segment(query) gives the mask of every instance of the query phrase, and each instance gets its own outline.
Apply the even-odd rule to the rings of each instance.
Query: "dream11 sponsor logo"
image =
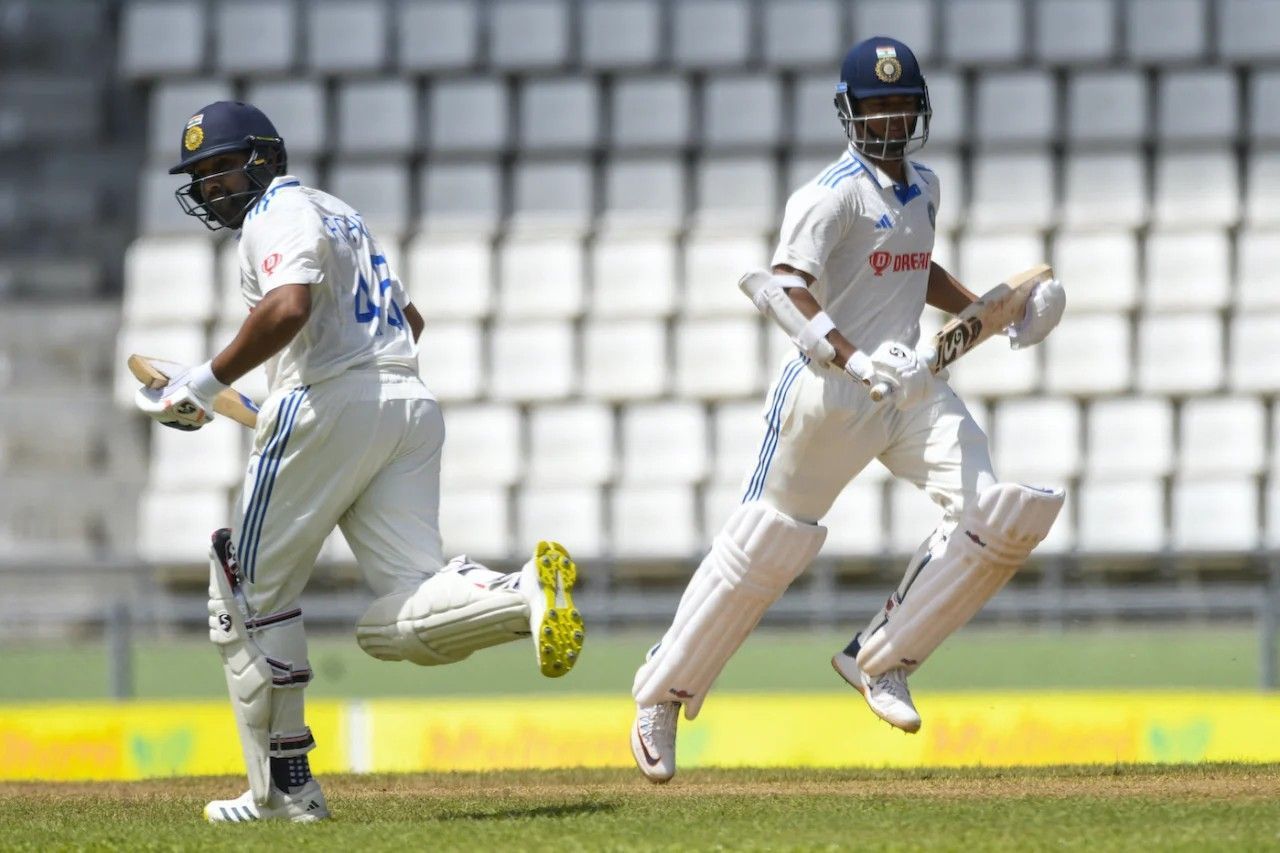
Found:
[[[870,253],[869,262],[877,278],[887,271],[898,272],[928,269],[931,258],[931,252],[900,253],[894,254],[881,250]]]

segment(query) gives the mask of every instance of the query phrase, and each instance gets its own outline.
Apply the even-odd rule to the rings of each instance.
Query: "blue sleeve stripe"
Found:
[[[851,161],[848,155],[846,155],[830,166],[817,178],[817,182],[821,184],[835,172],[848,166]]]
[[[840,183],[843,179],[856,174],[864,170],[864,167],[859,163],[855,162],[850,164],[843,169],[833,174],[822,182],[822,185],[833,187]]]

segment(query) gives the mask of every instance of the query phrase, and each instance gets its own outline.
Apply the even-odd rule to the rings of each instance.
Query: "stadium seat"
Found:
[[[627,400],[648,399],[661,396],[669,386],[667,338],[664,324],[658,320],[618,320],[614,321],[587,321],[583,327],[583,350],[582,362],[584,392],[590,399],[611,400]]]
[[[193,74],[201,70],[204,64],[204,47],[205,11],[203,3],[192,0],[136,0],[125,5],[120,23],[119,64],[124,77],[132,79]]]
[[[322,152],[328,143],[326,98],[323,85],[316,80],[295,79],[291,80],[265,80],[256,82],[249,87],[246,98],[269,117],[285,141],[290,159],[314,156]]]
[[[1130,338],[1130,324],[1126,317],[1109,314],[1069,316],[1045,341],[1045,387],[1049,392],[1091,396],[1097,396],[1126,390],[1131,383],[1132,348]]]
[[[671,402],[632,404],[623,409],[621,422],[622,478],[627,484],[638,485],[668,484],[672,483],[691,484],[702,480],[709,471],[706,413],[701,405],[690,402]]]
[[[147,484],[152,488],[175,490],[213,488],[227,489],[239,486],[243,480],[247,458],[245,439],[249,433],[240,425],[225,418],[216,418],[199,431],[199,437],[152,422],[150,433],[150,467]],[[212,517],[208,523],[215,524],[220,520]]]
[[[561,399],[572,394],[576,386],[576,364],[573,329],[569,323],[554,321],[495,322],[491,334],[490,364],[494,366],[489,375],[491,397],[497,400],[522,401],[529,402]]]
[[[116,340],[116,350],[113,362],[115,372],[114,401],[122,407],[133,407],[135,394],[140,385],[126,368],[126,360],[130,354],[139,354],[163,358],[170,361],[190,366],[199,364],[206,360],[206,337],[204,329],[193,323],[137,326],[126,324],[121,328]]]
[[[196,489],[184,488],[175,489],[146,488],[139,500],[137,526],[137,555],[149,563],[161,565],[206,565],[208,561],[210,530],[231,517],[227,490],[218,488]]]
[[[1045,261],[1044,245],[1041,237],[1028,233],[1013,233],[1009,234],[973,234],[960,238],[958,253],[958,270],[952,270],[970,289],[979,294],[984,293],[1010,275]]]
[[[709,76],[705,82],[701,100],[702,142],[703,150],[771,150],[782,138],[782,89],[777,77],[767,74]]]
[[[428,233],[421,233],[409,243],[405,279],[411,299],[422,315],[432,321],[460,319],[472,320],[483,319],[491,312],[493,301],[493,247],[487,238],[461,236],[435,238]]]
[[[1148,311],[1208,310],[1222,308],[1230,302],[1230,246],[1226,233],[1217,230],[1201,229],[1193,232],[1173,231],[1150,232],[1146,242],[1146,264],[1147,278],[1143,293],[1143,300]]]
[[[1236,552],[1252,550],[1260,544],[1259,505],[1258,485],[1255,478],[1183,479],[1175,480],[1172,490],[1171,546],[1180,551]]]
[[[1034,35],[1035,55],[1040,62],[1050,65],[1100,63],[1111,59],[1115,54],[1117,43],[1115,6],[1112,0],[1040,0],[1034,6]]]
[[[233,95],[233,89],[228,83],[220,80],[180,80],[176,81],[159,82],[153,87],[149,101],[148,136],[148,147],[151,153],[165,162],[166,169],[178,161],[179,144],[188,120],[203,107],[216,101],[230,99]]]
[[[963,397],[976,396],[1001,396],[1028,393],[1039,386],[1039,346],[1016,351],[1009,348],[1006,338],[997,337],[974,349],[949,368],[951,377],[950,384]]]
[[[1207,26],[1206,9],[1203,0],[1127,0],[1125,7],[1126,17],[1124,31],[1127,35],[1127,56],[1137,64],[1191,62],[1201,58],[1207,45]]]
[[[1145,554],[1159,552],[1166,543],[1166,526],[1164,516],[1164,490],[1160,481],[1153,479],[1115,481],[1103,479],[1090,479],[1081,482],[1077,488],[1075,501],[1079,504],[1078,547],[1083,552],[1105,553],[1110,552]]]
[[[776,195],[777,177],[773,157],[706,157],[692,169],[696,177],[696,199],[693,220],[694,227],[710,227],[721,228],[736,224],[746,231],[763,231],[776,226],[779,213]]]
[[[676,231],[683,222],[685,211],[684,167],[677,158],[632,159],[613,159],[606,165],[604,177],[605,189],[604,207],[600,226],[607,231],[624,233],[663,231],[670,233]]]
[[[299,30],[295,5],[287,0],[225,0],[214,7],[214,56],[217,70],[224,75],[263,75],[287,72],[294,68],[297,57],[297,34]],[[252,26],[246,26],[246,21],[252,21]]]
[[[847,144],[833,104],[835,89],[830,70],[797,75],[786,96],[786,102],[790,107],[790,114],[784,123],[783,134],[794,148],[814,152],[814,157],[825,165],[839,158],[842,144]],[[789,190],[812,178],[812,173],[799,182],[791,182]],[[929,81],[931,98],[935,98],[933,76]],[[930,145],[935,141],[931,122]],[[813,174],[817,174],[819,168],[815,167]]]
[[[930,535],[943,519],[943,510],[920,489],[908,482],[896,479],[888,485],[889,531],[887,546],[890,552],[900,558],[915,552],[923,540]]]
[[[613,491],[611,505],[613,556],[620,559],[645,558],[690,559],[706,546],[700,539],[697,504],[694,489],[683,485],[620,486]]]
[[[834,0],[776,0],[764,6],[763,15],[763,54],[766,64],[773,68],[791,68],[820,66],[829,63],[829,57],[839,56],[847,47],[842,41],[841,15],[840,4]]]
[[[1155,179],[1154,220],[1157,225],[1193,228],[1212,226],[1230,227],[1240,219],[1240,189],[1238,184],[1236,160],[1233,153],[1215,152],[1168,154],[1156,157]]]
[[[127,323],[137,325],[154,325],[207,322],[213,319],[217,304],[215,277],[215,256],[213,246],[208,239],[199,236],[183,239],[143,238],[134,241],[125,252],[124,316]]]
[[[632,69],[655,65],[663,54],[662,6],[645,0],[592,0],[582,5],[580,14],[581,38],[580,56],[584,66],[593,69]]]
[[[581,241],[574,237],[561,238],[551,237],[522,238],[513,236],[500,243],[498,251],[498,315],[505,320],[536,319],[568,319],[580,315],[584,307],[584,288],[583,275],[585,263]]]
[[[420,217],[423,228],[430,232],[460,232],[469,237],[495,232],[503,215],[502,178],[498,164],[491,162],[445,163],[431,163],[421,171],[419,179],[419,198],[423,201]]]
[[[1229,369],[1230,387],[1236,391],[1270,393],[1280,391],[1280,361],[1275,356],[1276,341],[1280,339],[1280,313],[1237,313],[1230,322]]]
[[[1079,229],[1111,230],[1117,228],[1136,228],[1146,224],[1149,212],[1145,159],[1136,151],[1106,152],[1081,151],[1071,153],[1064,159],[1064,190],[1061,211],[1063,225]]]
[[[960,107],[966,103],[966,88],[964,76],[955,72],[939,70],[929,72],[927,80],[933,112],[930,123],[930,132],[926,150],[918,154],[925,162],[931,164],[949,149],[972,141],[968,136],[969,110]],[[943,188],[946,195],[954,192],[954,186],[944,180]],[[954,204],[962,198],[954,195],[949,203]],[[828,102],[827,117],[829,122],[831,110]],[[1011,117],[1006,115],[1004,121]]]
[[[684,256],[685,286],[683,312],[690,317],[749,315],[754,316],[756,311],[750,300],[739,290],[736,283],[747,270],[767,265],[768,261],[763,240],[743,236],[693,235],[686,241]]]
[[[1180,414],[1179,474],[1185,477],[1245,476],[1261,473],[1266,466],[1266,412],[1262,401],[1254,397],[1201,397],[1185,401]]]
[[[718,404],[713,411],[714,455],[712,470],[712,482],[738,489],[738,497],[741,498],[741,483],[744,477],[759,455],[766,428],[762,414],[762,407],[759,401],[733,401]]]
[[[675,311],[677,259],[674,241],[663,236],[647,237],[642,235],[630,236],[624,234],[614,237],[603,235],[597,238],[592,245],[590,263],[592,285],[590,311],[592,317],[603,319],[656,318],[669,316]]]
[[[756,317],[686,320],[679,323],[675,331],[675,389],[678,397],[698,399],[724,399],[755,394],[763,389],[760,356],[761,345],[760,324]]]
[[[1280,30],[1280,9],[1270,0],[1233,0],[1219,5],[1217,11],[1217,45],[1219,55],[1229,61],[1240,63],[1263,60],[1273,60],[1280,57],[1280,47],[1272,36]]]
[[[1156,92],[1156,127],[1161,143],[1220,143],[1234,139],[1238,129],[1238,95],[1234,73],[1226,69],[1209,68],[1193,70],[1172,70],[1161,73]]]
[[[1255,226],[1280,226],[1280,153],[1272,151],[1254,152],[1248,159],[1245,187],[1247,195],[1246,216],[1248,223]]]
[[[936,58],[938,23],[934,17],[935,5],[927,0],[861,0],[852,6],[853,26],[852,38],[856,41],[877,35],[891,34],[910,46],[921,64]]]
[[[685,0],[672,8],[674,19],[673,33],[674,60],[680,68],[699,69],[743,66],[748,61],[752,37],[751,7],[743,0]]]
[[[1280,70],[1257,68],[1250,72],[1248,91],[1249,95],[1247,112],[1249,141],[1255,144],[1262,143],[1275,143],[1280,141]]]
[[[330,166],[327,189],[359,212],[369,228],[387,250],[389,243],[400,241],[409,229],[410,220],[410,186],[403,164],[380,159],[375,162],[337,162]]]
[[[984,148],[1036,145],[1052,142],[1056,128],[1057,113],[1055,81],[1047,70],[995,71],[982,73],[977,77],[975,125],[977,140]],[[959,112],[959,103],[936,102],[943,108]]]
[[[1222,331],[1220,319],[1214,314],[1195,313],[1144,317],[1138,327],[1138,361],[1137,386],[1140,391],[1172,394],[1209,392],[1216,389],[1222,381]],[[1188,359],[1188,353],[1195,353],[1196,357]]]
[[[970,221],[975,228],[1033,230],[1049,227],[1055,211],[1054,194],[1054,168],[1052,159],[1046,152],[1017,152],[1013,153],[990,153],[975,157],[973,165],[973,194],[970,206]]]
[[[508,94],[500,79],[482,78],[445,78],[431,85],[428,95],[427,120],[427,140],[432,151],[438,153],[446,152],[473,155],[502,151],[508,145]]]
[[[513,200],[510,224],[512,229],[531,232],[582,233],[590,227],[594,200],[592,172],[588,164],[573,161],[527,162],[517,164],[512,176]]]
[[[419,373],[428,387],[441,402],[477,399],[485,389],[487,373],[484,357],[485,345],[484,336],[479,324],[468,322],[438,322],[429,317],[419,342]]]
[[[439,520],[446,559],[455,554],[466,554],[483,561],[498,560],[511,556],[513,552],[510,522],[510,500],[507,487],[487,487],[466,486],[442,490]]]
[[[1237,233],[1237,256],[1236,301],[1241,308],[1280,308],[1280,231],[1246,228]]]
[[[538,541],[546,540],[562,543],[577,562],[594,559],[606,555],[609,543],[604,518],[604,501],[599,489],[593,486],[550,485],[529,485],[518,491],[516,518],[516,536],[517,548],[533,548]]]
[[[885,547],[885,533],[882,519],[883,507],[883,485],[879,482],[866,482],[858,480],[844,487],[821,523],[829,529],[821,553],[825,557],[873,557],[881,554]],[[918,540],[922,540],[928,531],[908,531],[904,529],[901,537],[906,539],[919,532]],[[909,520],[904,527],[914,526]]]
[[[376,72],[385,68],[388,43],[388,6],[380,0],[316,0],[303,7],[307,14],[307,28],[305,42],[307,48],[308,66],[316,73],[330,75]]]
[[[592,78],[576,77],[528,78],[519,89],[518,112],[520,119],[518,136],[521,152],[560,152],[592,149],[598,144],[600,134],[599,94]]]
[[[507,70],[528,70],[558,68],[569,59],[571,45],[569,39],[569,9],[563,0],[496,0],[491,7],[488,23],[490,39],[488,59],[495,68]]]
[[[610,142],[612,148],[619,151],[680,149],[692,139],[691,91],[686,78],[675,75],[658,76],[622,76],[613,83],[611,103]]]
[[[538,406],[532,409],[529,416],[529,441],[528,483],[540,486],[601,485],[612,479],[615,467],[615,443],[613,413],[607,405],[597,402],[581,402]]]
[[[438,72],[465,69],[474,66],[479,54],[479,28],[480,6],[467,0],[403,0],[395,7],[398,17],[394,28],[399,69],[406,72]]]
[[[146,447],[139,449],[131,439],[133,430],[112,429],[113,406],[108,393],[51,394],[43,389],[21,394],[7,388],[0,400],[0,474],[9,482],[11,477],[51,475],[76,477],[101,467],[101,457],[106,450],[114,457],[118,448],[121,463],[140,463],[142,467],[133,469],[135,477],[145,472]],[[129,473],[130,467],[112,465],[112,469]]]
[[[708,546],[721,531],[735,508],[740,504],[742,499],[741,490],[738,486],[719,483],[713,483],[702,490],[702,529],[700,539],[704,548]]]
[[[1107,312],[1128,311],[1137,305],[1138,297],[1138,250],[1132,234],[1124,231],[1082,232],[1059,231],[1053,243],[1053,267],[1058,278],[1070,289],[1071,312]]]
[[[411,81],[395,78],[367,80],[345,80],[338,85],[336,96],[336,144],[344,155],[407,156],[416,146],[420,137],[417,118],[418,99]]]
[[[943,4],[944,38],[948,59],[957,64],[983,67],[1020,61],[1026,53],[1026,39],[1024,35],[1023,4],[1014,0],[968,0],[968,2]]]
[[[1067,141],[1082,147],[1087,143],[1137,144],[1143,142],[1148,134],[1146,80],[1138,70],[1077,71],[1069,77],[1067,91]]]
[[[1003,402],[996,408],[994,422],[994,466],[1001,479],[1012,479],[1047,486],[1065,485],[1063,481],[1078,474],[1081,467],[1079,408],[1073,399],[1041,397]]]
[[[1123,397],[1093,401],[1089,408],[1087,432],[1087,475],[1094,480],[1124,480],[1130,478],[1165,476],[1172,471],[1174,456],[1172,407],[1166,399],[1151,397]]]
[[[481,486],[509,486],[517,482],[524,473],[527,456],[522,450],[520,413],[514,406],[482,404],[473,406],[450,406],[444,412],[447,434],[441,461],[441,480],[444,493],[455,487],[470,488]]]

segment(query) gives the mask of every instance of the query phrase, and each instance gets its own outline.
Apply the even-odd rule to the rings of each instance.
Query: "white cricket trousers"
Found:
[[[421,380],[412,373],[370,369],[349,371],[321,383],[275,392],[263,404],[242,491],[240,527],[234,531],[250,604],[258,614],[276,613],[293,606],[306,584],[323,543],[336,526],[341,528],[370,587],[377,596],[415,587],[444,565],[438,521],[440,462],[445,430],[439,407]]]
[[[987,438],[949,384],[939,378],[933,397],[903,413],[897,410],[890,400],[874,403],[865,388],[841,372],[812,366],[806,358],[799,356],[786,363],[766,398],[766,433],[755,464],[746,478],[743,501],[762,499],[797,520],[816,523],[822,520],[841,491],[873,459],[878,459],[896,476],[913,483],[944,509],[944,523],[952,523],[982,488],[995,483]]]

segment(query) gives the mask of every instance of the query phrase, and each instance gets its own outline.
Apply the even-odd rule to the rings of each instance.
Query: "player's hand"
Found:
[[[186,431],[197,430],[214,418],[213,399],[228,386],[221,382],[213,375],[210,361],[170,379],[170,383],[164,389],[156,390],[143,387],[137,392],[135,400],[137,407],[163,425]]]
[[[1059,322],[1065,307],[1065,292],[1060,282],[1056,278],[1037,283],[1027,301],[1025,313],[1022,320],[1009,326],[1005,331],[1010,340],[1011,347],[1016,350],[1028,347],[1041,342]]]
[[[873,385],[882,382],[889,385],[894,404],[900,410],[906,410],[923,402],[930,394],[932,383],[931,373],[912,348],[900,342],[887,341],[880,344],[869,356],[874,370]]]

